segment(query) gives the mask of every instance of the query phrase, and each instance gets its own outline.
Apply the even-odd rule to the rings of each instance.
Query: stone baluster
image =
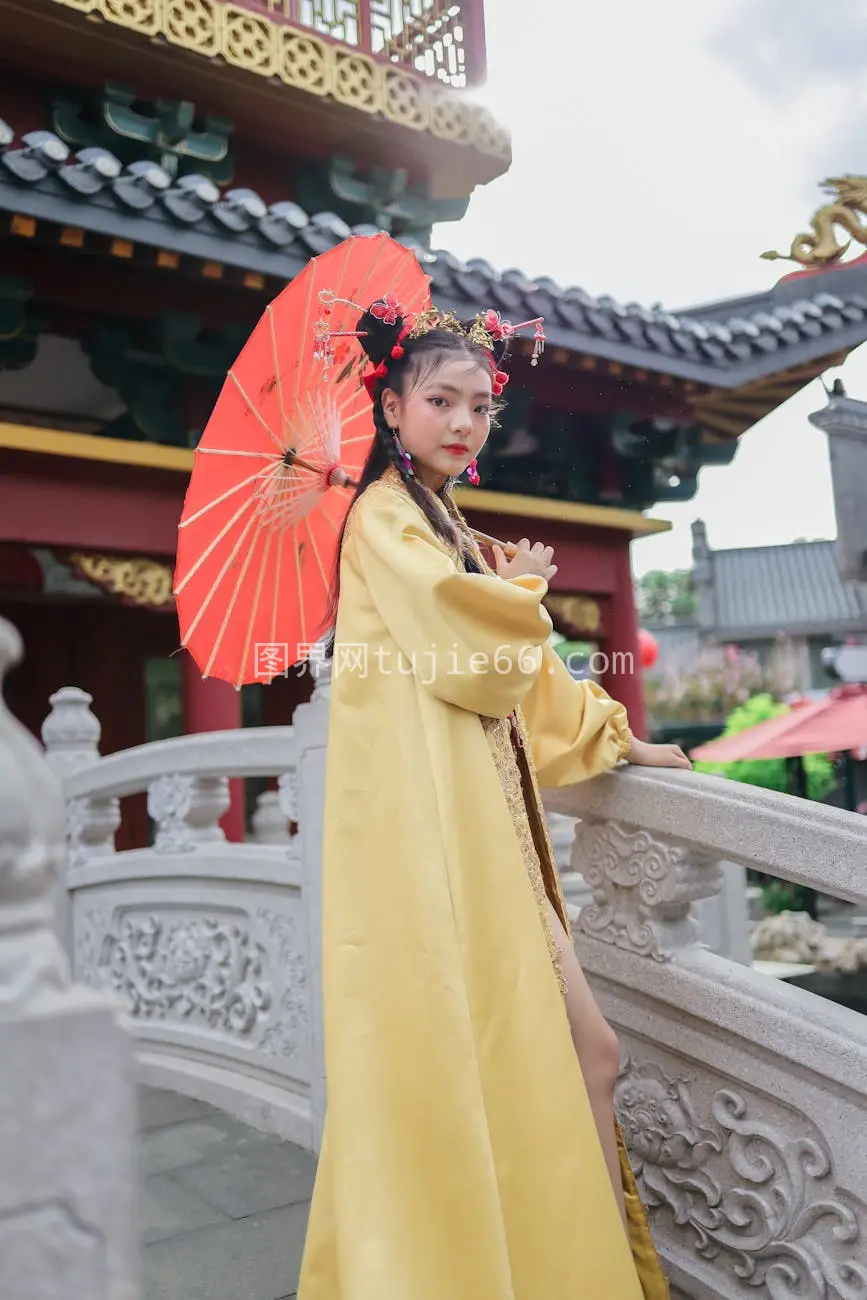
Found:
[[[70,984],[68,964],[54,929],[54,896],[64,863],[66,832],[61,784],[35,741],[7,711],[0,695],[0,1295],[6,1300],[63,1300],[67,1297],[102,1297],[106,1300],[135,1300],[134,1143],[135,1100],[131,1082],[130,1043],[117,1018],[118,1004]],[[0,619],[0,677],[21,658],[22,644],[14,627]]]
[[[257,799],[256,809],[252,817],[252,833],[251,838],[254,843],[273,845],[291,845],[292,839],[289,828],[290,819],[283,810],[280,791],[269,790],[260,794]]]
[[[43,723],[41,734],[48,764],[62,781],[79,771],[100,761],[99,743],[102,727],[91,709],[92,695],[76,687],[64,687],[50,697],[51,710]],[[66,809],[68,867],[74,869],[84,865],[91,858],[115,853],[115,837],[121,818],[119,800],[111,798],[91,799],[67,798]],[[57,904],[57,927],[67,952],[73,953],[67,882],[65,877],[58,881]]]
[[[156,824],[154,847],[157,852],[169,854],[190,852],[201,846],[225,842],[225,833],[218,823],[230,807],[230,784],[227,777],[168,773],[149,783],[147,795],[148,814]]]
[[[701,927],[692,903],[717,896],[722,886],[722,864],[714,857],[703,853],[694,846],[655,836],[640,828],[614,822],[584,819],[577,825],[572,858],[573,868],[581,873],[592,892],[592,899],[581,908],[577,929],[595,939],[661,961],[668,960],[679,951],[701,943]]]
[[[51,710],[44,721],[41,733],[49,766],[61,777],[96,763],[100,759],[99,743],[101,735],[101,725],[91,709],[92,695],[76,687],[64,687],[50,697]]]

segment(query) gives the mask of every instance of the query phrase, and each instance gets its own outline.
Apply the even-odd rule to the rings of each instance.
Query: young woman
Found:
[[[323,977],[328,1108],[298,1300],[662,1300],[669,1295],[616,1126],[612,1101],[620,1053],[576,959],[538,791],[595,776],[620,762],[689,767],[681,750],[633,739],[623,708],[592,682],[575,682],[548,643],[553,626],[542,602],[555,569],[551,548],[524,539],[510,559],[499,549],[491,570],[452,500],[451,483],[474,464],[489,434],[508,328],[491,312],[467,326],[434,312],[389,326],[369,311],[358,325],[370,361],[375,439],[343,534],[337,587],[323,860]]]

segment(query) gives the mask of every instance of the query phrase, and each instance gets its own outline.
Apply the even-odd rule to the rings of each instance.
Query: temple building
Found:
[[[314,257],[354,232],[386,230],[418,251],[437,304],[467,316],[491,305],[513,320],[543,315],[549,343],[542,366],[529,367],[530,343],[517,345],[506,411],[480,463],[482,486],[459,490],[471,523],[494,536],[536,536],[557,547],[559,571],[548,603],[558,631],[592,641],[609,654],[637,651],[630,560],[631,541],[666,528],[665,505],[692,498],[702,466],[729,463],[744,432],[867,338],[867,265],[821,265],[782,279],[771,291],[677,311],[618,302],[430,247],[433,225],[461,219],[474,187],[494,182],[510,165],[510,141],[488,112],[466,96],[486,74],[483,0],[0,0],[4,40],[0,86],[0,613],[21,629],[29,655],[7,682],[10,709],[36,733],[51,692],[73,681],[89,690],[104,728],[103,753],[187,730],[287,721],[310,681],[299,677],[241,691],[202,679],[179,645],[171,591],[177,526],[195,447],[231,363],[266,304]],[[602,680],[643,730],[642,683],[638,674]]]

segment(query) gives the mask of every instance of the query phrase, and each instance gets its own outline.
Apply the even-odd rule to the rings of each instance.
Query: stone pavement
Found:
[[[316,1164],[315,1157],[293,1145],[261,1135],[207,1105],[167,1092],[143,1088],[140,1093],[140,1157],[142,1185],[140,1204],[144,1300],[294,1300],[296,1291]]]

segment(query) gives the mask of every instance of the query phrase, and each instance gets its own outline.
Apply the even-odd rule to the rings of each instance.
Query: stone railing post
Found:
[[[656,836],[630,825],[587,818],[577,824],[573,852],[573,868],[581,874],[592,891],[592,900],[581,908],[577,929],[595,939],[663,962],[678,952],[701,942],[701,927],[692,903],[717,896],[722,885],[722,866],[717,858],[701,853],[695,846]]]
[[[70,984],[68,965],[54,929],[54,895],[66,854],[64,804],[59,782],[37,744],[6,710],[0,693],[0,1295],[5,1300],[61,1300],[70,1297],[133,1300],[137,1297],[134,1191],[135,1098],[131,1083],[130,1044],[116,1017],[120,1008],[106,997]],[[14,627],[0,619],[0,677],[21,658],[22,644]]]
[[[297,792],[281,785],[281,805],[289,818],[293,815],[293,796],[297,797],[297,808],[304,810],[299,825],[299,833],[302,868],[302,889],[307,929],[309,1010],[311,1062],[311,1121],[313,1149],[319,1152],[325,1113],[326,1097],[322,999],[321,923],[322,901],[322,869],[326,750],[330,697],[331,663],[312,659],[309,666],[316,676],[316,685],[310,701],[297,707],[293,716],[293,726],[298,745]]]
[[[41,731],[47,763],[62,783],[71,775],[98,762],[101,725],[91,709],[92,695],[76,687],[64,687],[50,697],[51,710],[44,720]],[[70,800],[66,804],[67,850],[66,865],[78,866],[91,853],[114,852],[114,835],[121,821],[118,800],[96,801]],[[56,930],[71,962],[72,958],[72,932],[70,897],[65,872],[58,877],[56,893]]]

